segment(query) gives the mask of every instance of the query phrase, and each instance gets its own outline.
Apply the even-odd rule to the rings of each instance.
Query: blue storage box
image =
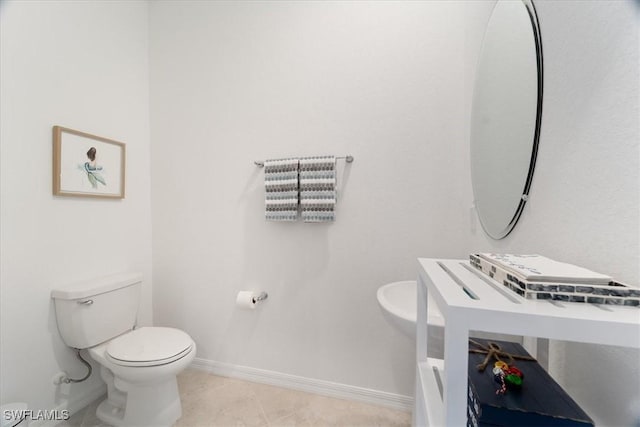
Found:
[[[504,395],[496,394],[496,390],[500,389],[501,384],[495,380],[493,372],[495,359],[490,360],[485,370],[481,373],[476,367],[485,360],[486,354],[470,353],[468,367],[467,427],[500,426],[538,426],[542,427],[565,426],[594,426],[594,422],[536,361],[515,360],[515,365],[523,374],[523,382],[521,387],[508,388]],[[491,342],[497,344],[501,350],[513,355],[530,356],[522,346],[515,343],[492,340],[472,339],[486,349]],[[504,362],[509,363],[508,357],[500,357]],[[470,344],[470,350],[478,347]]]

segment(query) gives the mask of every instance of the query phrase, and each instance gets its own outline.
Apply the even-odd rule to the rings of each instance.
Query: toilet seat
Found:
[[[193,349],[193,341],[189,335],[178,329],[162,327],[143,327],[124,334],[110,341],[106,349],[106,358],[112,363],[122,366],[142,367],[164,365],[175,361],[187,355]]]

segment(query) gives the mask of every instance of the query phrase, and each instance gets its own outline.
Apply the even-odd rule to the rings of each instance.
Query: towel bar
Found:
[[[354,157],[350,155],[345,155],[347,156],[340,156],[335,158],[338,159],[345,159],[346,163],[351,163],[354,161]],[[259,167],[264,167],[264,161],[254,161],[254,164]]]

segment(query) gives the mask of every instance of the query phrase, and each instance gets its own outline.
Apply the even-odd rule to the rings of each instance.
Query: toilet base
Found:
[[[101,365],[101,376],[107,385],[107,400],[101,403],[96,413],[97,417],[103,422],[115,427],[170,427],[182,416],[182,410],[177,382],[177,374],[181,372],[193,361],[196,351],[195,342],[190,345],[191,350],[178,359],[167,363],[149,366],[134,366],[112,363],[107,356],[108,342],[89,348],[89,355]]]
[[[130,383],[116,378],[113,385],[118,392],[126,394],[126,404],[121,406],[109,396],[97,407],[96,416],[105,423],[117,427],[170,427],[182,416],[181,404],[179,396],[176,377],[174,376],[152,384],[143,385]]]
[[[122,408],[115,406],[107,399],[101,402],[96,411],[96,415],[98,419],[107,424],[115,426],[118,425],[122,425],[124,411]]]

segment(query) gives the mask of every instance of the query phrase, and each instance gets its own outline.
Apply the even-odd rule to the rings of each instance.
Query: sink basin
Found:
[[[377,292],[377,299],[386,320],[404,335],[414,340],[416,336],[417,310],[417,286],[416,281],[400,281],[381,286]],[[428,303],[428,324],[427,328],[428,342],[427,357],[442,359],[444,355],[444,331],[445,321],[437,305],[429,298]],[[473,337],[495,339],[516,342],[521,342],[522,337],[502,334],[494,334],[472,331],[469,335]]]
[[[387,321],[405,335],[415,340],[416,333],[417,311],[417,286],[416,281],[400,281],[387,284],[379,288],[377,292],[377,300]],[[444,320],[436,304],[429,300],[428,303],[428,334],[442,337],[443,333]]]

